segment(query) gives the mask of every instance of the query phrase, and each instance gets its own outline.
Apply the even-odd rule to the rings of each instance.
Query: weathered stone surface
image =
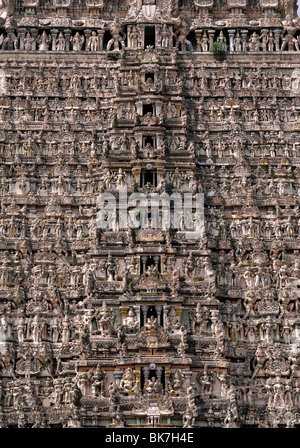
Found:
[[[300,244],[300,137],[300,25],[295,2],[230,0],[216,2],[209,0],[64,1],[28,0],[2,3],[0,18],[0,221],[0,426],[5,427],[148,427],[288,427],[299,426],[300,386],[299,330]],[[156,229],[147,214],[145,229],[124,227],[99,202],[99,195],[108,193],[117,199],[125,187],[128,195],[142,193],[149,199],[151,194],[204,195],[204,234],[191,238],[186,218],[180,217],[180,228],[168,229],[162,219]],[[113,224],[110,229],[99,228],[99,217]],[[197,217],[194,208],[189,220],[194,223]]]

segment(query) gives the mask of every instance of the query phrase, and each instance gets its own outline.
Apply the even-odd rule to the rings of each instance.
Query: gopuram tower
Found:
[[[300,22],[295,1],[271,0],[1,0],[0,23],[0,426],[26,428],[52,427],[174,428],[220,427],[294,427],[300,425],[300,255]]]

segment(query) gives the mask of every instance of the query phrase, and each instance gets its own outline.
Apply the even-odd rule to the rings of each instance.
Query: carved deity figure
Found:
[[[121,44],[121,48],[123,49],[125,48],[125,44],[124,39],[125,35],[122,31],[122,27],[117,17],[115,19],[110,28],[112,36],[112,39],[108,42],[107,49],[109,51],[111,50],[112,46],[114,47],[114,51],[120,50],[119,49],[119,44]]]
[[[193,334],[198,334],[200,335],[205,329],[208,322],[209,316],[209,312],[207,308],[205,307],[202,308],[200,303],[197,303],[196,309],[191,311],[190,315],[192,322],[192,330]]]
[[[13,10],[12,12],[14,2],[11,0],[0,0],[0,17],[2,18],[6,18],[7,15],[13,13]]]
[[[134,330],[138,328],[139,326],[139,322],[136,315],[132,309],[131,308],[128,312],[127,318],[126,316],[124,320],[124,325],[128,327],[130,329]]]
[[[161,386],[157,379],[154,377],[150,378],[152,379],[148,379],[147,383],[144,385],[144,389],[146,393],[151,394],[159,393],[161,389]]]
[[[186,22],[182,21],[180,27],[179,25],[179,29],[175,32],[175,36],[177,36],[177,40],[176,45],[177,48],[181,47],[181,51],[186,51],[187,47],[191,52],[193,49],[192,43],[187,39],[187,37],[190,31],[188,25]]]
[[[253,32],[250,36],[248,44],[247,44],[250,51],[260,51],[261,43],[259,42],[262,37],[263,36],[259,36],[256,32]]]
[[[81,51],[85,40],[84,36],[82,36],[78,33],[80,32],[75,32],[77,33],[73,36],[71,36],[70,41],[73,45],[73,51]]]
[[[87,45],[87,50],[93,52],[99,51],[99,40],[96,31],[92,31],[92,33],[90,37],[89,38]]]
[[[96,313],[96,317],[98,329],[99,332],[102,336],[111,334],[112,333],[113,315],[112,310],[109,310],[107,306],[105,301],[104,300],[102,306]]]
[[[128,32],[128,37],[130,40],[131,48],[136,49],[141,47],[141,32],[139,28],[135,25],[133,25],[129,33]]]
[[[135,374],[134,374],[132,369],[128,368],[127,368],[121,379],[119,384],[119,388],[121,392],[133,392],[136,384],[136,379]]]
[[[43,31],[42,35],[38,36],[38,40],[37,41],[39,46],[39,50],[41,51],[45,51],[49,50],[49,45],[51,41],[51,38],[47,35],[46,31]]]
[[[159,32],[161,41],[161,47],[164,48],[168,48],[172,47],[172,41],[173,33],[166,23],[165,22]]]

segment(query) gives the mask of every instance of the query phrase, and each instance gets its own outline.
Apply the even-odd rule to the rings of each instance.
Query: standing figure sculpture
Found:
[[[176,46],[177,48],[181,47],[181,51],[186,51],[186,48],[190,49],[191,52],[193,49],[192,43],[187,39],[190,30],[186,22],[182,21],[180,25],[178,30],[175,32],[175,36],[179,36],[177,38]]]
[[[114,51],[118,51],[119,49],[119,44],[121,44],[121,48],[125,50],[125,43],[124,41],[125,35],[122,31],[122,27],[117,17],[115,19],[110,28],[112,36],[112,39],[108,42],[107,49],[109,51],[111,50],[112,46],[114,47]]]

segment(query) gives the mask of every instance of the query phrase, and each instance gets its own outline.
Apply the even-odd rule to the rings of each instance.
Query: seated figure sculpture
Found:
[[[137,330],[139,326],[139,322],[136,316],[136,315],[132,309],[131,308],[128,312],[128,314],[126,318],[125,316],[124,323],[125,329],[129,331],[129,332],[133,332]]]
[[[120,391],[121,392],[126,393],[135,392],[136,388],[137,382],[136,378],[132,370],[133,369],[127,368],[120,381],[119,387]]]

